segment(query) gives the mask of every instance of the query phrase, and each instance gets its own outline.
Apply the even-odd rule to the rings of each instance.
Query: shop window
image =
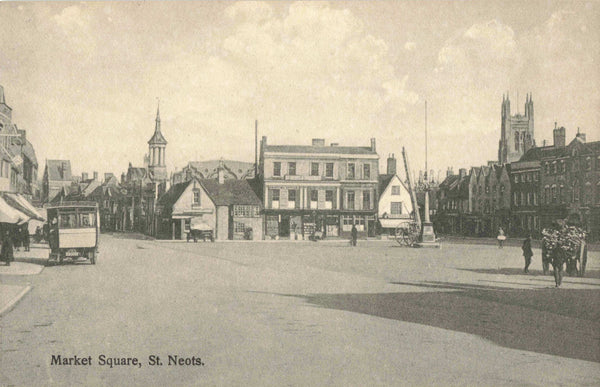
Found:
[[[272,189],[270,190],[269,191],[269,196],[271,203],[270,208],[274,209],[278,209],[279,208],[280,200],[280,190],[278,189]]]
[[[235,221],[234,224],[234,233],[245,233],[246,227],[245,223]]]

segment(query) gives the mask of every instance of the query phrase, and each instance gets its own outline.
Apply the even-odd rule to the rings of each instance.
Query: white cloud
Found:
[[[302,3],[291,4],[288,12],[278,16],[265,3],[235,3],[224,12],[230,18],[243,20],[232,25],[232,32],[221,40],[220,54],[207,58],[200,52],[183,52],[168,63],[155,66],[145,78],[169,80],[169,89],[176,90],[170,97],[173,114],[178,117],[172,144],[175,149],[185,149],[190,144],[201,144],[210,149],[218,149],[226,157],[252,158],[253,147],[239,147],[252,139],[252,124],[255,118],[259,118],[261,133],[272,136],[275,142],[302,143],[312,136],[367,145],[370,138],[395,125],[398,114],[417,101],[419,96],[407,89],[407,77],[396,75],[387,43],[365,31],[362,21],[349,11],[330,8],[326,4]],[[188,100],[194,101],[197,108],[196,114],[177,110],[179,105],[189,106]],[[173,162],[182,166],[189,152],[182,152],[181,159]],[[231,148],[223,147],[224,143],[232,144]],[[176,143],[184,137],[185,143]]]

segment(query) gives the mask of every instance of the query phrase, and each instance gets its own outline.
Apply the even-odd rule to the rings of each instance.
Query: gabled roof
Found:
[[[378,179],[379,194],[381,195],[385,190],[394,176],[396,175],[392,174],[379,174]]]
[[[199,181],[213,201],[215,205],[219,206],[226,205],[255,205],[262,206],[261,202],[250,185],[247,180],[237,180],[229,179],[220,184],[217,179],[203,179]]]
[[[254,163],[231,160],[208,160],[206,161],[190,161],[186,167],[196,171],[198,173],[204,178],[212,177],[212,175],[216,175],[219,165],[226,169],[229,173],[234,175],[237,179],[247,177],[254,176]]]
[[[289,153],[330,154],[377,155],[377,152],[373,151],[370,147],[362,147],[358,146],[354,147],[346,146],[322,146],[324,147],[308,145],[267,145],[263,147],[264,152]]]
[[[164,208],[170,210],[180,197],[188,186],[192,183],[193,179],[189,181],[172,185],[169,190],[158,199],[157,204],[166,207]]]
[[[48,179],[51,181],[71,181],[72,177],[71,172],[71,165],[69,160],[47,160],[46,165],[48,172]]]
[[[36,156],[35,151],[31,143],[27,140],[26,141],[26,142],[22,149],[22,151],[23,155],[27,157],[31,162],[33,165],[37,167],[38,165],[37,157]]]

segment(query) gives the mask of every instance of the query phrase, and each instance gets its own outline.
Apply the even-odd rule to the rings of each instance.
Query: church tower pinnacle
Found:
[[[161,131],[161,123],[159,105],[157,107],[155,123],[155,130],[153,135],[148,142],[149,146],[149,162],[148,166],[150,174],[154,180],[159,182],[167,180],[166,161],[165,153],[167,142]]]

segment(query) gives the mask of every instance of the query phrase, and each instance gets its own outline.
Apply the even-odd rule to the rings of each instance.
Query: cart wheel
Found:
[[[96,255],[94,250],[88,252],[88,257],[92,265],[95,265],[96,261]]]

